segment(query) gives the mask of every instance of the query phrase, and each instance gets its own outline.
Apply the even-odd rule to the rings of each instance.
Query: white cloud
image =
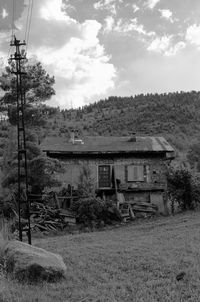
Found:
[[[4,7],[2,10],[2,18],[5,19],[8,15],[8,13]]]
[[[87,20],[81,23],[69,17],[62,9],[62,0],[41,0],[34,3],[34,6],[28,50],[28,57],[35,55],[42,63],[44,67],[51,75],[55,75],[55,85],[56,95],[52,98],[51,103],[57,106],[60,105],[62,108],[69,107],[72,102],[75,107],[85,105],[86,102],[93,101],[94,97],[104,95],[107,91],[115,86],[116,69],[110,61],[110,56],[106,54],[104,47],[99,40],[98,35],[102,25],[95,20]],[[26,22],[26,10],[18,22],[23,29]]]
[[[96,10],[107,10],[111,13],[115,15],[116,15],[116,0],[101,0],[99,1],[94,3],[94,5],[93,5]]]
[[[105,21],[104,32],[105,32],[107,33],[112,31],[113,30],[115,21],[113,17],[111,16],[107,16],[104,21]]]
[[[159,53],[165,52],[165,51],[169,48],[172,36],[165,36],[167,35],[164,36],[160,38],[158,37],[153,40],[147,49],[149,51],[153,51]]]
[[[135,31],[136,32],[143,35],[148,36],[153,36],[156,34],[153,32],[147,32],[142,24],[138,24],[137,18],[132,19],[128,20],[124,20],[121,18],[120,18],[115,26],[114,25],[114,30],[117,32],[125,34],[130,33]]]
[[[191,44],[195,44],[196,46],[200,47],[200,25],[199,25],[194,24],[192,25],[187,28],[186,35],[186,40],[190,42]]]
[[[161,17],[168,20],[172,23],[174,22],[172,16],[172,12],[168,9],[159,9],[160,13],[161,13]]]
[[[40,17],[46,20],[49,20],[66,21],[67,17],[69,19],[66,15],[63,10],[62,11],[63,6],[62,2],[60,0],[56,1],[57,0],[53,0],[49,1],[43,1],[44,5],[41,5],[40,9],[39,10]]]
[[[133,11],[135,13],[139,10],[141,9],[135,4],[132,5]]]
[[[172,35],[168,36],[167,35],[160,37],[156,37],[147,48],[148,51],[154,52],[162,54],[166,56],[174,56],[184,48],[185,48],[186,44],[186,43],[182,41],[176,42],[178,43],[173,44],[173,37]]]
[[[76,11],[76,8],[72,5],[71,4],[62,2],[62,6],[61,9],[66,12]]]
[[[172,46],[167,50],[166,49],[165,55],[168,56],[173,56],[180,52],[180,51],[186,47],[186,43],[182,41],[179,41],[179,42]]]
[[[148,8],[153,9],[154,9],[154,7],[161,1],[159,0],[147,0],[146,5]]]

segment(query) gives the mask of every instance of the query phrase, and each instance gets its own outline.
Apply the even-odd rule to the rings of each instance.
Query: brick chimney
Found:
[[[136,142],[137,138],[136,140],[136,133],[134,132],[133,131],[130,135],[129,139],[127,140],[130,142]]]

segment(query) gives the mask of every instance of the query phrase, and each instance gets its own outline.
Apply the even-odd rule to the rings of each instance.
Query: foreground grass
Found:
[[[173,217],[161,218],[154,221],[141,221],[115,229],[99,232],[71,235],[35,240],[33,244],[62,255],[67,266],[67,279],[57,284],[41,284],[36,286],[21,284],[4,278],[0,278],[0,301],[36,301],[55,302],[60,301],[87,302],[122,301],[147,302],[158,301],[162,302],[169,301],[184,301],[191,302],[200,301],[200,213],[193,213],[181,214]],[[182,271],[187,273],[182,281],[176,281],[176,275]]]

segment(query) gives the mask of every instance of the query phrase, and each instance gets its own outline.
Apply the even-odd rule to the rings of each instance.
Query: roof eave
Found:
[[[175,157],[174,155],[174,151],[160,150],[130,150],[124,151],[126,150],[108,151],[69,151],[53,150],[43,149],[43,152],[45,152],[53,154],[64,154],[68,155],[79,154],[77,155],[86,154],[123,154],[134,154],[143,153],[147,154],[148,153],[152,154],[153,153],[158,154],[162,154],[169,153],[167,154],[172,153],[173,155],[169,157]]]

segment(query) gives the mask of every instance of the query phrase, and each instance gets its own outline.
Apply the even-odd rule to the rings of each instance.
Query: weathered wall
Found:
[[[115,173],[115,177],[120,180],[120,184],[124,189],[133,188],[143,188],[162,187],[164,190],[166,179],[165,174],[166,168],[163,160],[159,158],[148,158],[140,159],[132,157],[134,158],[102,159],[79,159],[75,160],[71,159],[67,160],[62,160],[63,164],[65,168],[65,173],[58,176],[65,187],[69,184],[73,185],[76,189],[79,179],[82,164],[83,165],[88,165],[90,169],[93,181],[96,188],[98,188],[98,165],[110,164],[112,168],[114,165]],[[130,165],[133,164],[139,164],[148,166],[146,181],[142,182],[141,181],[137,182],[131,182],[127,183],[126,166]]]
[[[116,174],[116,178],[119,178],[122,185],[123,185],[130,188],[151,188],[152,186],[156,187],[157,186],[163,186],[163,189],[166,181],[165,171],[166,173],[166,168],[163,160],[159,158],[150,158],[146,159],[146,158],[142,159],[134,158],[126,159],[120,158],[116,160],[114,164],[116,168],[115,167]],[[141,181],[135,182],[136,181],[127,183],[126,171],[125,167],[132,164],[139,165],[145,165],[147,168],[147,172],[146,181],[142,182]]]

